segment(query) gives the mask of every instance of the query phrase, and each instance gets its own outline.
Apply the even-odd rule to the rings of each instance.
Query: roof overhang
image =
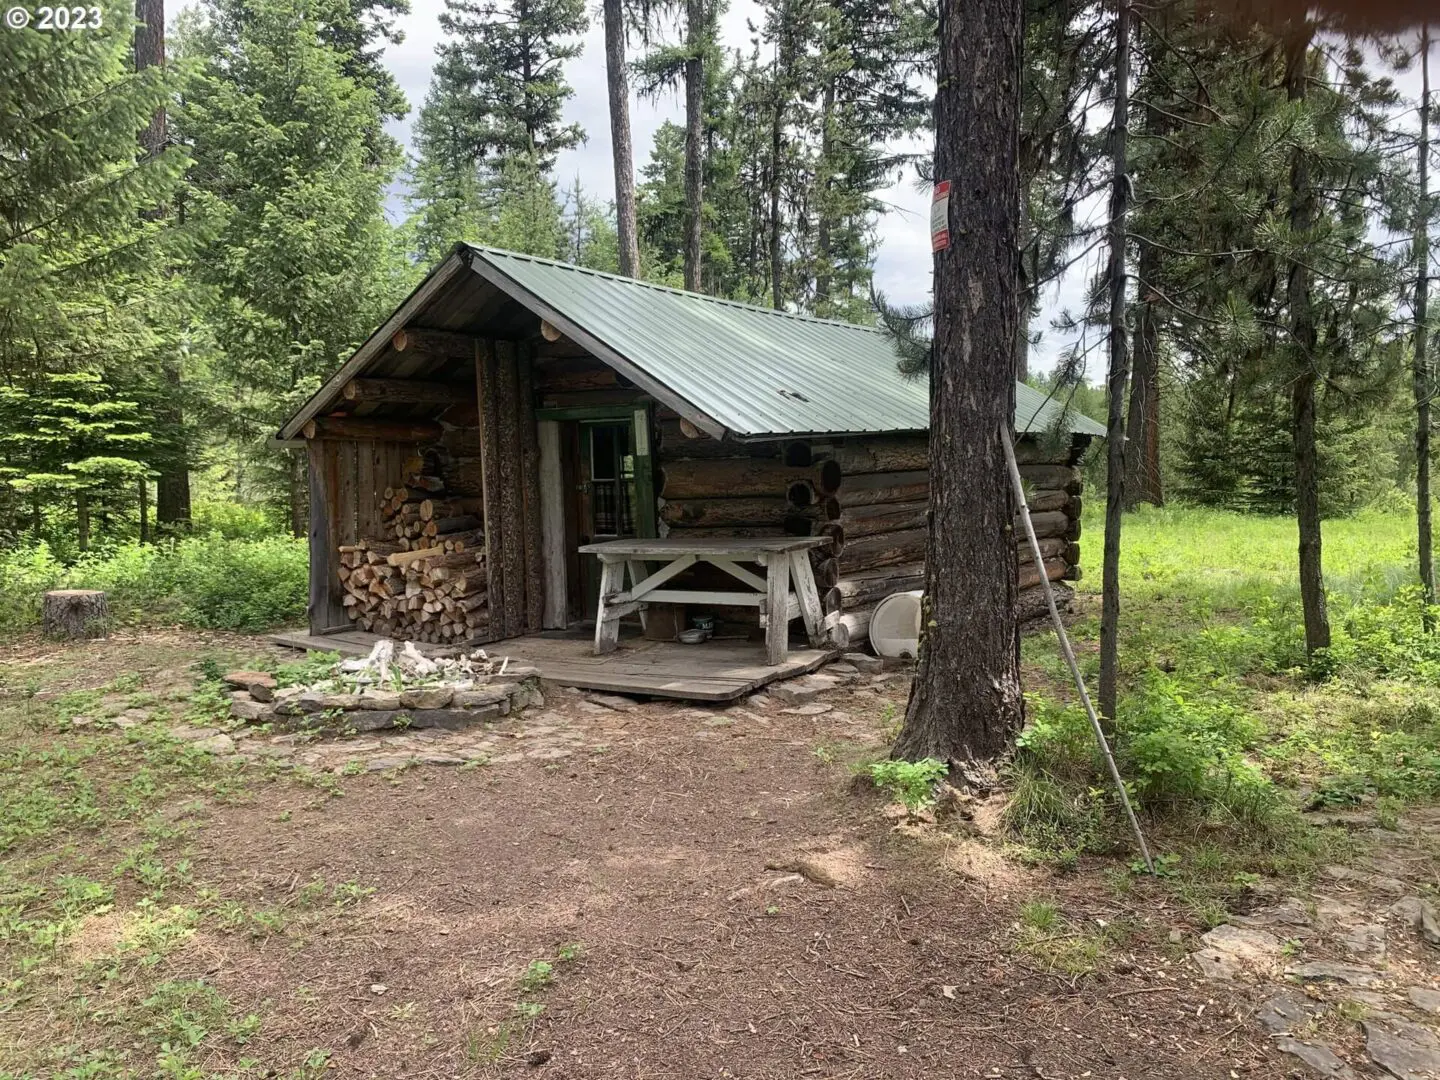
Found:
[[[346,384],[363,373],[372,360],[385,348],[397,332],[407,326],[439,292],[465,270],[472,256],[471,249],[461,245],[426,277],[392,315],[360,346],[346,363],[285,423],[276,436],[280,440],[290,440],[297,436],[306,422],[312,419],[338,397]]]
[[[636,365],[615,349],[529,290],[487,259],[485,252],[471,249],[473,257],[470,269],[546,321],[656,399],[674,410],[713,438],[723,440],[728,430],[712,417],[697,409],[695,405]]]

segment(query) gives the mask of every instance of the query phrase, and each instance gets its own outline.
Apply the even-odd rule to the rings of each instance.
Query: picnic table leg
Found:
[[[647,564],[637,560],[629,560],[628,565],[632,589],[639,584],[649,576]],[[638,610],[642,631],[648,629],[647,604],[640,602]]]
[[[790,554],[790,568],[809,643],[813,647],[819,647],[823,641],[823,612],[809,556],[806,551],[797,551]]]
[[[768,663],[773,666],[784,663],[788,657],[788,622],[790,583],[790,559],[783,554],[767,558],[767,591],[766,608],[767,614],[766,637]]]
[[[625,561],[601,556],[602,569],[596,620],[595,654],[603,654],[613,651],[617,647],[620,619],[609,611],[608,595],[624,591]]]

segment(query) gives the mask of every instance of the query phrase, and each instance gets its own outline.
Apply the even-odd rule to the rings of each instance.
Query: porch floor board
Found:
[[[506,656],[538,667],[541,679],[573,687],[634,695],[714,702],[730,702],[754,692],[767,684],[812,672],[837,655],[834,649],[792,648],[785,664],[767,666],[765,643],[713,641],[695,645],[622,637],[617,651],[601,656],[594,655],[592,636],[554,632],[479,645],[494,656]],[[336,651],[351,655],[367,655],[380,637],[358,630],[318,636],[296,631],[268,636],[271,643],[312,651]],[[416,643],[422,654],[441,647]]]

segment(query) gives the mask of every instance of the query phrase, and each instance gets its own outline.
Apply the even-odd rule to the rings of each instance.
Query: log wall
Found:
[[[832,543],[811,555],[833,642],[841,647],[864,640],[873,608],[888,594],[923,587],[929,489],[927,440],[923,436],[852,438],[841,441],[776,441],[756,444],[717,442],[674,420],[657,424],[658,503],[662,534],[679,537],[825,535]],[[1016,573],[1022,591],[1038,588],[1041,572],[1051,580],[1078,579],[1081,499],[1078,461],[1089,439],[1083,436],[1055,445],[1025,436],[1016,447],[1044,559],[1037,568],[1025,543],[1017,543]],[[1022,608],[1035,607],[1033,597],[1021,596]]]

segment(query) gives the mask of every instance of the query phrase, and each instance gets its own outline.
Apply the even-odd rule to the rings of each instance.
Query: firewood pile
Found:
[[[426,460],[418,456],[407,461],[404,486],[384,488],[380,500],[381,519],[388,535],[339,547],[339,576],[345,591],[342,603],[349,617],[365,630],[387,637],[405,638],[436,644],[463,642],[485,633],[489,625],[487,576],[481,500],[447,496],[442,477],[426,471]]]

